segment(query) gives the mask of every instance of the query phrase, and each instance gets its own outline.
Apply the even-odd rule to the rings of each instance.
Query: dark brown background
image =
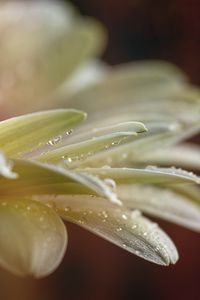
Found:
[[[136,300],[140,299],[157,300],[200,300],[199,270],[200,266],[200,235],[167,223],[158,222],[174,240],[179,250],[180,260],[177,265],[166,268],[157,266],[144,261],[73,225],[68,224],[69,240],[69,246],[63,263],[54,274],[40,281],[29,279],[23,280],[17,278],[2,271],[0,283],[1,299],[58,300]],[[186,0],[94,0],[74,0],[73,3],[77,5],[83,14],[94,16],[104,23],[109,32],[109,42],[104,57],[106,61],[112,64],[134,60],[157,58],[165,59],[175,63],[186,71],[192,82],[200,83],[200,1]]]

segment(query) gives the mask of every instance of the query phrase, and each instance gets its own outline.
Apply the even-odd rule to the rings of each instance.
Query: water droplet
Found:
[[[122,231],[122,229],[123,228],[119,227],[117,228],[116,229],[117,233],[118,232]]]
[[[67,212],[71,211],[71,208],[69,207],[64,207],[64,211]]]
[[[73,130],[71,129],[69,130],[65,133],[67,136],[71,134],[72,134]]]
[[[55,137],[47,142],[48,145],[52,146],[56,145],[61,142],[62,138],[61,136],[56,136],[58,137]]]
[[[136,255],[140,256],[141,252],[138,250],[136,250],[135,253]]]
[[[122,213],[122,218],[125,220],[127,220],[127,215],[123,214]]]
[[[80,224],[84,224],[84,221],[79,219],[78,222]]]
[[[73,158],[69,157],[68,158],[64,160],[64,163],[68,164],[72,163],[72,159]]]
[[[137,224],[133,224],[135,225],[131,225],[133,226],[130,228],[135,229],[137,228]]]
[[[119,145],[119,142],[117,141],[111,143],[112,146]]]
[[[104,182],[113,190],[117,189],[116,188],[116,184],[114,180],[110,178],[106,178],[105,180],[104,178]]]
[[[108,214],[104,211],[102,211],[102,216],[103,214],[104,218],[108,218]]]
[[[2,202],[1,205],[5,207],[6,205],[7,207],[7,202]]]

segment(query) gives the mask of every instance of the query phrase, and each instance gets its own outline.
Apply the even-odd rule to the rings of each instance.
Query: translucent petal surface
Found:
[[[168,236],[155,224],[140,215],[139,211],[130,212],[123,208],[118,208],[110,204],[102,198],[86,197],[81,197],[77,196],[71,197],[67,197],[63,196],[52,199],[58,213],[65,219],[77,224],[106,239],[132,253],[152,262],[163,265],[168,265],[177,261],[178,257],[177,251],[174,245]]]
[[[200,149],[197,145],[191,144],[187,144],[179,145],[175,145],[169,148],[161,149],[156,150],[152,152],[151,151],[146,153],[145,152],[141,159],[141,156],[137,156],[133,159],[139,164],[147,164],[145,165],[153,164],[161,166],[181,166],[185,168],[194,169],[200,169]]]
[[[196,175],[191,172],[186,171],[181,169],[177,169],[173,167],[171,168],[158,168],[154,166],[150,166],[144,169],[124,168],[110,168],[108,167],[96,169],[94,168],[88,168],[82,171],[87,172],[95,175],[103,179],[107,178],[111,178],[120,184],[143,183],[141,184],[150,183],[169,184],[169,183],[173,184],[180,183],[196,183],[200,184],[200,178]]]
[[[135,185],[123,185],[118,187],[117,192],[120,198],[125,206],[131,209],[138,209],[150,215],[167,220],[197,231],[200,231],[200,207],[194,199],[185,194],[185,195],[179,191],[167,188],[155,186]]]
[[[94,131],[93,138],[82,142],[69,145],[60,148],[50,152],[44,153],[38,158],[38,160],[52,163],[56,163],[60,162],[64,160],[70,167],[80,163],[78,161],[86,159],[98,153],[121,145],[130,142],[139,133],[145,132],[147,130],[143,124],[138,122],[129,122],[122,124],[118,124],[109,128],[106,130],[98,130],[102,133],[108,131],[108,134],[102,136],[98,136],[99,132],[97,130],[97,137]]]
[[[94,176],[81,173],[68,171],[61,167],[57,166],[38,163],[32,161],[24,160],[13,160],[13,171],[17,173],[18,177],[14,180],[11,180],[0,176],[0,191],[1,195],[26,195],[49,194],[79,194],[98,195],[104,197],[108,199],[112,202],[120,205],[121,203],[112,189],[112,187],[104,181]]]
[[[0,149],[4,151],[7,155],[16,156],[21,156],[22,154],[45,145],[49,142],[50,146],[58,143],[62,141],[62,135],[66,134],[74,128],[77,125],[85,118],[85,114],[82,112],[74,110],[64,110],[60,109],[60,110],[45,111],[13,118],[0,122]]]
[[[37,277],[43,277],[54,271],[61,261],[65,252],[67,241],[66,229],[63,223],[54,211],[40,203],[29,200],[5,199],[1,199],[0,206],[0,265],[11,272],[20,276],[31,275]]]

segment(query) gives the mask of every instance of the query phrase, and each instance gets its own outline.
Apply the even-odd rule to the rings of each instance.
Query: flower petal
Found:
[[[131,142],[139,132],[140,133],[147,131],[147,130],[143,124],[138,122],[127,122],[122,124],[118,124],[114,126],[108,127],[107,129],[95,131],[94,132],[95,137],[91,139],[81,142],[61,147],[50,152],[42,153],[43,154],[35,159],[51,163],[56,163],[64,161],[71,167],[79,163],[80,160],[83,160],[96,154],[103,151],[107,151],[109,149],[114,148],[123,144]],[[101,132],[110,132],[102,136],[98,136],[100,131]]]
[[[189,144],[178,145],[174,145],[174,146],[163,149],[159,149],[155,150],[152,153],[151,151],[146,153],[144,152],[142,157],[138,156],[134,157],[135,163],[139,164],[146,165],[152,164],[162,166],[178,166],[191,169],[200,169],[200,149],[197,145],[191,144],[187,143]]]
[[[98,195],[104,197],[108,199],[112,202],[121,205],[121,203],[109,183],[94,176],[87,174],[80,173],[67,170],[61,167],[62,166],[49,165],[26,160],[12,160],[13,166],[13,170],[19,175],[15,180],[11,180],[0,176],[0,194],[5,196],[16,196],[14,195],[22,196],[27,195],[31,196],[39,194],[55,194],[79,194]]]
[[[167,188],[155,186],[135,185],[118,185],[117,192],[124,205],[130,209],[138,209],[150,215],[167,220],[196,231],[200,232],[200,206],[192,199],[186,195],[177,191],[172,188]]]
[[[1,199],[0,206],[0,265],[11,272],[20,276],[32,275],[36,277],[42,277],[47,275],[54,271],[61,261],[66,250],[67,238],[66,230],[64,224],[54,211],[42,204],[29,200],[7,199]]]
[[[156,224],[141,216],[139,212],[135,211],[131,213],[124,208],[119,208],[111,204],[104,199],[85,196],[60,196],[50,200],[54,203],[56,210],[62,218],[77,224],[106,239],[130,252],[135,254],[140,257],[160,265],[168,265],[171,263],[176,263],[178,256],[177,251],[173,243],[170,239]],[[45,199],[40,198],[40,201],[49,201],[48,197]]]
[[[141,156],[148,151],[151,151],[160,147],[164,145],[169,145],[169,140],[173,139],[177,135],[177,131],[179,131],[179,124],[176,122],[169,123],[157,121],[149,121],[144,124],[148,130],[138,131],[139,134],[136,139],[127,143],[120,145],[120,147],[110,148],[106,150],[108,151],[103,151],[85,159],[85,160],[79,162],[79,166],[84,167],[98,167],[107,165],[117,167],[123,167],[132,165],[134,161],[134,156]],[[95,133],[91,131],[91,127],[93,128],[98,125],[89,122],[89,124],[81,127],[85,130],[78,129],[78,133],[74,135],[68,140],[68,144],[71,143],[77,142],[78,139],[83,139],[88,137],[88,136],[92,137]],[[127,122],[121,124],[132,123],[134,122]],[[99,133],[104,133],[99,129]],[[107,120],[105,118],[105,123]]]
[[[102,168],[89,168],[78,171],[84,172],[88,172],[89,174],[93,174],[103,179],[107,178],[111,178],[117,182],[115,183],[122,184],[129,184],[138,183],[145,184],[149,183],[160,184],[166,184],[189,183],[195,183],[200,184],[200,177],[191,172],[186,171],[181,169],[177,169],[173,167],[169,168],[158,168],[154,166],[149,166],[144,169],[128,168],[108,168],[110,167]]]
[[[60,109],[58,110],[47,111],[35,113],[13,118],[0,122],[0,149],[8,155],[15,156],[21,156],[25,153],[41,147],[49,143],[49,147],[62,141],[62,135],[69,132],[85,118],[85,114],[81,111]]]
[[[139,62],[131,63],[113,67],[104,80],[87,88],[72,96],[71,103],[74,107],[85,109],[88,113],[99,112],[104,107],[105,112],[109,109],[114,112],[117,104],[122,109],[132,102],[132,109],[134,114],[136,102],[137,103],[144,101],[148,105],[152,102],[149,100],[167,99],[182,90],[186,79],[185,75],[177,68],[171,64],[160,61],[141,61]]]

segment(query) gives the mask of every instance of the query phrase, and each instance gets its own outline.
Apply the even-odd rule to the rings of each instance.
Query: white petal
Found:
[[[170,239],[158,226],[147,219],[141,216],[139,212],[132,213],[122,207],[120,208],[109,203],[105,199],[85,196],[59,196],[52,199],[53,202],[56,207],[58,213],[65,219],[77,224],[106,239],[130,252],[135,254],[140,257],[160,265],[168,265],[171,263],[176,263],[178,256],[177,251],[173,243]],[[49,201],[48,196],[46,200],[43,197],[43,201]]]
[[[183,195],[183,193],[170,189],[160,187],[156,186],[132,185],[123,185],[119,186],[117,191],[122,201],[125,206],[131,209],[139,209],[148,214],[153,216],[167,220],[196,231],[200,231],[200,208],[196,201],[191,199],[188,195]]]
[[[54,211],[40,203],[28,200],[12,200],[8,199],[0,202],[0,265],[9,271],[20,276],[32,275],[36,277],[43,277],[54,271],[61,261],[65,252],[67,241],[67,236],[64,224]]]

